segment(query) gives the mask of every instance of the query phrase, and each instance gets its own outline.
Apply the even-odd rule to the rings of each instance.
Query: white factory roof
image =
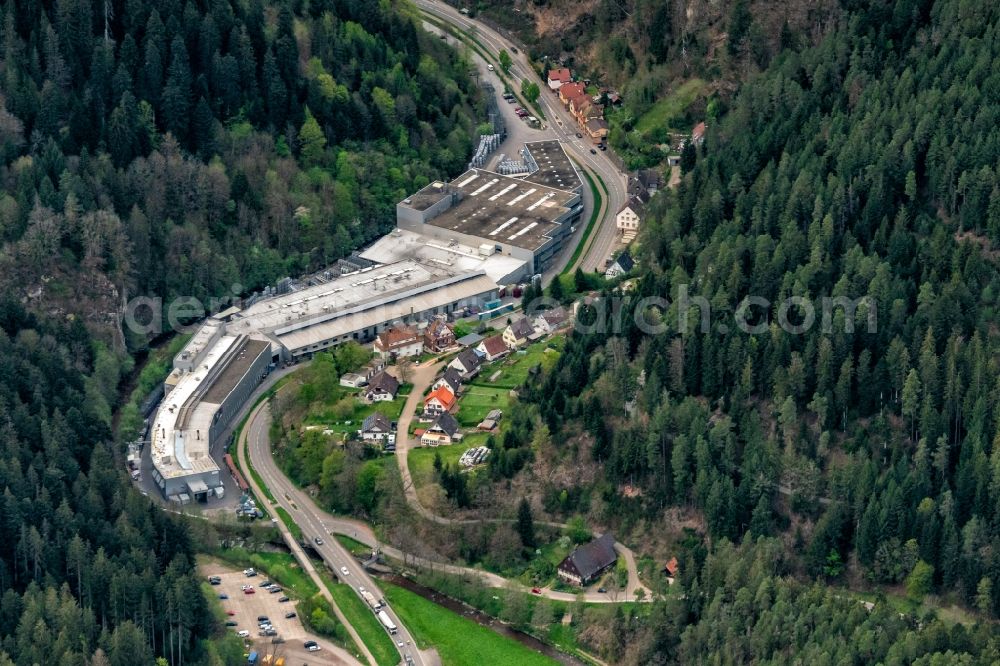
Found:
[[[483,271],[498,284],[508,284],[518,278],[526,265],[525,261],[508,255],[493,253],[492,245],[488,257],[481,254],[479,248],[472,247],[453,242],[444,241],[403,229],[396,229],[378,240],[360,254],[362,258],[382,264],[386,264],[408,260],[413,260],[425,265],[439,265],[454,271]]]
[[[354,332],[404,318],[408,316],[452,304],[497,289],[496,281],[482,273],[446,277],[432,283],[397,294],[398,298],[393,297],[374,299],[331,315],[317,318],[313,321],[278,329],[274,333],[287,348],[294,351],[316,344],[350,335]]]
[[[237,340],[236,336],[224,335],[213,345],[205,350],[198,366],[192,371],[182,373],[177,384],[165,397],[156,415],[151,431],[151,448],[152,460],[158,472],[165,478],[169,478],[189,474],[217,470],[218,466],[209,454],[209,430],[213,416],[218,406],[198,402],[188,419],[187,428],[182,431],[177,429],[183,406],[200,387],[206,378]]]
[[[374,308],[381,304],[469,278],[468,271],[460,271],[444,264],[429,263],[425,264],[407,260],[381,266],[375,266],[341,276],[329,282],[261,301],[233,316],[226,330],[231,335],[250,334],[256,332],[266,333],[272,340],[277,339],[290,349],[298,348],[286,340],[286,334],[297,328],[312,328],[321,320],[335,319],[360,310]]]
[[[427,267],[413,261],[402,261],[396,263],[368,268],[341,276],[329,282],[261,301],[233,316],[226,332],[232,334],[248,334],[256,331],[269,333],[297,322],[347,309],[422,285],[431,284],[442,278],[451,276],[455,272],[444,267]]]

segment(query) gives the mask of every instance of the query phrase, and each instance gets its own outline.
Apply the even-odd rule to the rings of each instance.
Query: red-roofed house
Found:
[[[549,70],[547,77],[548,86],[553,90],[558,90],[564,83],[568,83],[572,81],[571,71],[567,68],[558,68],[556,69]]]
[[[585,94],[585,85],[581,82],[573,82],[571,83],[564,83],[558,90],[560,100],[567,109],[568,107],[570,99],[576,96]]]
[[[700,122],[693,128],[691,136],[692,141],[695,145],[699,145],[703,143],[706,129],[706,125],[705,122]]]
[[[456,395],[446,386],[440,386],[429,394],[424,400],[424,416],[435,416],[444,413],[450,412],[454,407],[456,403]]]
[[[477,349],[486,361],[492,361],[508,354],[509,350],[501,335],[496,335],[482,341]]]
[[[395,326],[381,331],[373,344],[374,352],[384,359],[418,356],[423,353],[424,341],[417,329],[409,326]]]

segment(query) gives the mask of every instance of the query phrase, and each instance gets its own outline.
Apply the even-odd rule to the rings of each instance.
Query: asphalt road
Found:
[[[538,101],[546,117],[547,128],[535,140],[554,138],[562,141],[567,153],[580,164],[600,176],[607,189],[605,212],[595,231],[588,250],[578,264],[586,272],[604,268],[605,262],[618,245],[619,237],[615,224],[615,215],[627,200],[627,178],[603,151],[590,152],[594,145],[589,139],[576,137],[579,127],[574,118],[564,109],[557,96],[533,70],[522,50],[515,54],[511,50],[511,44],[490,28],[463,15],[449,5],[431,0],[414,0],[418,8],[465,31],[474,32],[478,40],[491,51],[490,56],[494,57],[503,48],[511,54],[513,62],[510,73],[516,89],[520,88],[519,82],[526,77],[537,84],[542,92]],[[586,210],[581,227],[585,226],[589,214]],[[498,78],[494,83],[502,90]]]
[[[374,579],[370,577],[358,561],[331,535],[332,530],[330,516],[316,506],[311,497],[296,487],[277,466],[272,458],[268,431],[271,418],[269,405],[265,403],[252,413],[244,430],[246,441],[246,451],[259,475],[277,501],[277,505],[288,511],[294,521],[302,530],[304,538],[309,540],[312,548],[323,560],[360,598],[359,586],[363,586],[378,598],[384,598]],[[397,634],[392,637],[393,642],[403,641],[404,647],[398,649],[401,656],[410,655],[417,666],[432,666],[440,663],[436,652],[431,650],[423,652],[417,649],[413,636],[390,606],[383,608],[397,627]],[[323,538],[323,544],[319,545],[314,542],[315,537]],[[342,573],[345,568],[348,574]]]

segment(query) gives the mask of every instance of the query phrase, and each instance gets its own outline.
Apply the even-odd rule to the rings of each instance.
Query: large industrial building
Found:
[[[519,176],[505,175],[482,169],[471,169],[450,182],[436,181],[397,204],[397,227],[447,244],[455,244],[478,249],[483,256],[498,254],[524,261],[526,275],[540,274],[561,251],[582,213],[582,182],[558,141],[544,141],[526,144],[524,152],[527,172]]]
[[[233,307],[207,320],[174,360],[174,369],[164,384],[165,395],[149,431],[154,480],[168,499],[184,503],[224,495],[219,466],[212,454],[221,455],[219,439],[274,364],[300,359],[350,340],[368,342],[393,323],[426,319],[472,306],[481,308],[497,300],[500,286],[526,281],[543,271],[565,244],[582,212],[581,180],[558,141],[527,144],[523,153],[527,167],[518,177],[473,168],[449,183],[434,182],[397,205],[397,228],[364,251],[344,274],[331,273],[313,284],[266,297],[244,308]]]
[[[218,464],[211,456],[210,445],[230,423],[254,389],[266,375],[271,358],[269,341],[228,334],[223,323],[217,320],[208,320],[174,360],[174,369],[165,383],[166,393],[150,429],[150,452],[153,464],[153,478],[166,497],[182,502],[205,500],[211,495],[222,496],[223,487]]]

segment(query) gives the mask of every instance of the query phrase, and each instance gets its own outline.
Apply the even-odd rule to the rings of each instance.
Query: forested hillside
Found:
[[[149,665],[159,656],[174,664],[219,663],[204,640],[214,626],[193,568],[194,552],[185,526],[129,488],[111,429],[121,376],[132,366],[128,353],[149,341],[119,330],[120,307],[128,297],[227,297],[340,258],[393,224],[393,203],[412,189],[463,168],[473,143],[478,92],[465,74],[467,65],[438,40],[428,38],[386,2],[155,2],[58,0],[0,3],[0,347],[0,488],[5,536],[0,550],[0,663]]]
[[[918,601],[928,592],[964,606],[975,617],[992,620],[1000,609],[1000,372],[997,321],[1000,182],[998,178],[1000,91],[1000,9],[988,3],[929,1],[850,5],[850,15],[817,47],[785,52],[762,74],[743,85],[728,114],[710,130],[697,162],[675,194],[657,195],[653,219],[641,237],[639,296],[667,296],[673,303],[663,316],[668,332],[646,335],[626,315],[624,331],[573,335],[556,369],[526,388],[571,466],[595,461],[604,469],[595,519],[657,539],[681,559],[685,617],[648,646],[649,653],[709,661],[744,634],[735,620],[772,623],[783,614],[791,622],[810,606],[841,605],[835,598],[805,597],[779,611],[780,590],[753,576],[749,590],[712,580],[711,559],[729,543],[776,537],[782,556],[765,558],[777,576],[867,591],[874,586]],[[780,660],[784,649],[809,654],[796,632],[769,633],[765,641],[755,629],[735,661]],[[864,305],[850,329],[840,308],[824,331],[820,298],[825,296],[870,297],[878,324],[870,330]],[[779,326],[779,303],[792,295],[815,302],[816,323],[800,334]],[[688,316],[688,330],[678,330],[677,301],[683,287],[712,305],[711,326],[702,330],[697,308]],[[770,309],[755,306],[749,323],[764,323],[761,333],[744,333],[734,325],[734,310],[747,295],[768,298]],[[997,645],[940,634],[904,659],[930,652]],[[842,609],[850,622],[829,628],[842,637],[861,630],[866,613],[852,601]],[[694,527],[702,547],[685,546],[681,526]],[[826,631],[813,624],[807,642],[827,640]],[[795,305],[789,319],[799,324],[804,310]]]
[[[37,319],[6,299],[0,303],[0,471],[3,537],[0,541],[0,664],[54,664],[109,663],[116,666],[152,663],[155,655],[167,655],[173,663],[195,663],[204,655],[198,641],[207,634],[211,619],[193,571],[194,551],[185,528],[135,492],[128,490],[112,449],[109,427],[88,401],[88,373],[102,374],[81,320],[63,323]],[[101,387],[113,398],[115,381]],[[98,661],[97,652],[103,652],[108,661]]]
[[[477,94],[465,73],[466,65],[437,40],[421,36],[413,22],[378,2],[312,2],[307,7],[283,2],[135,3],[62,0],[54,3],[10,2],[3,5],[3,109],[0,113],[0,173],[6,188],[0,202],[0,264],[5,285],[29,294],[47,310],[61,306],[105,324],[117,303],[114,294],[230,296],[232,284],[254,289],[274,278],[327,264],[392,226],[394,203],[414,188],[462,168],[470,151],[475,125],[470,104]]]

